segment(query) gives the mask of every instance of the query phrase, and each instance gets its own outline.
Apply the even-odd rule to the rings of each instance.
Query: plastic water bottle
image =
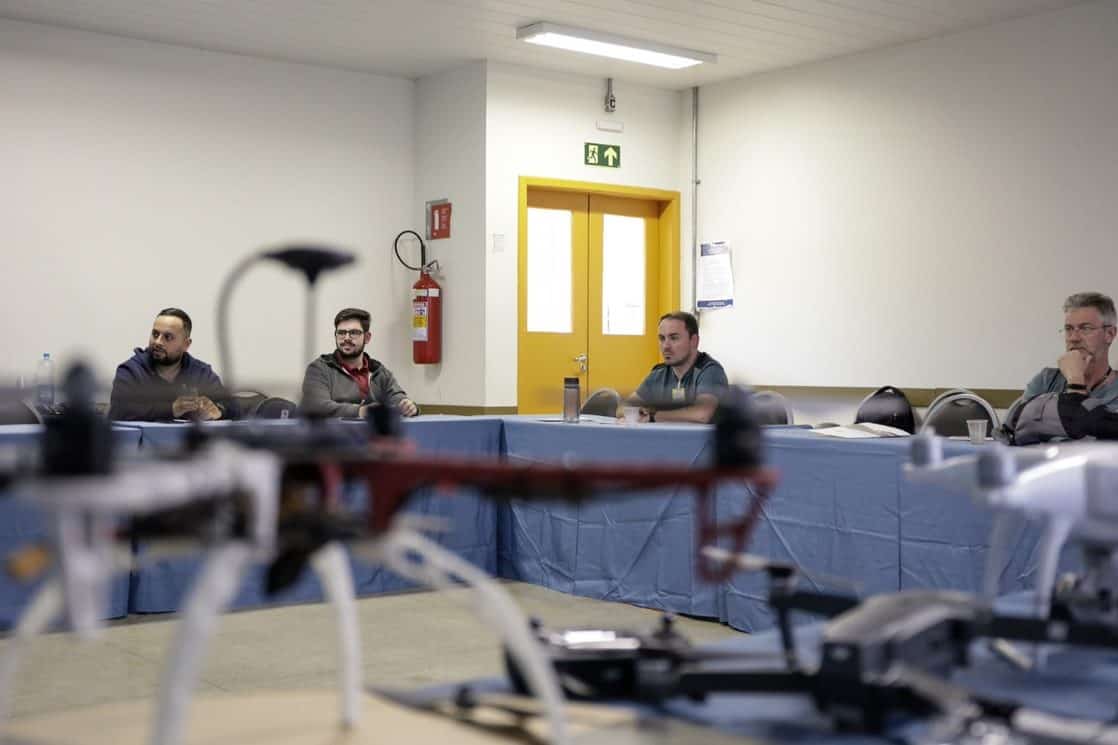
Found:
[[[42,358],[37,365],[35,379],[37,403],[40,407],[48,409],[53,407],[55,398],[54,377],[54,365],[49,353],[43,353]]]

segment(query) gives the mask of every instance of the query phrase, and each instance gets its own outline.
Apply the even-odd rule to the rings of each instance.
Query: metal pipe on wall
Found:
[[[697,273],[698,241],[697,229],[698,221],[698,207],[697,200],[700,181],[698,171],[698,120],[699,86],[692,87],[691,122],[692,127],[691,190],[691,287],[692,291],[690,305],[693,312],[697,313],[697,290],[698,286]]]

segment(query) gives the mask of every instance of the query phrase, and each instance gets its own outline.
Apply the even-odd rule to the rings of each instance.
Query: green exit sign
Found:
[[[602,143],[594,143],[586,142],[584,145],[584,165],[615,168],[619,168],[621,163],[621,146]]]

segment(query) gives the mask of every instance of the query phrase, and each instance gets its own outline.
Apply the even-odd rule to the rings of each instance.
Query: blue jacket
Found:
[[[168,382],[159,376],[149,352],[144,348],[136,348],[132,357],[118,366],[114,379],[110,401],[109,418],[115,420],[167,421],[173,420],[172,405],[175,399],[183,395],[191,395],[193,388],[199,394],[207,396],[223,410],[223,418],[236,418],[235,406],[226,393],[219,377],[209,365],[184,352],[180,370],[174,381]]]

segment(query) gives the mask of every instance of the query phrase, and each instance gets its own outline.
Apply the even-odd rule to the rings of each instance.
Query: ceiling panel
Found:
[[[470,61],[483,59],[624,80],[663,88],[680,89],[938,35],[1006,19],[1073,5],[1080,0],[407,0],[245,0],[0,0],[1,17],[208,49],[416,78]],[[528,45],[515,39],[516,27],[541,20],[599,30],[720,55],[718,63],[677,71],[668,71]]]

